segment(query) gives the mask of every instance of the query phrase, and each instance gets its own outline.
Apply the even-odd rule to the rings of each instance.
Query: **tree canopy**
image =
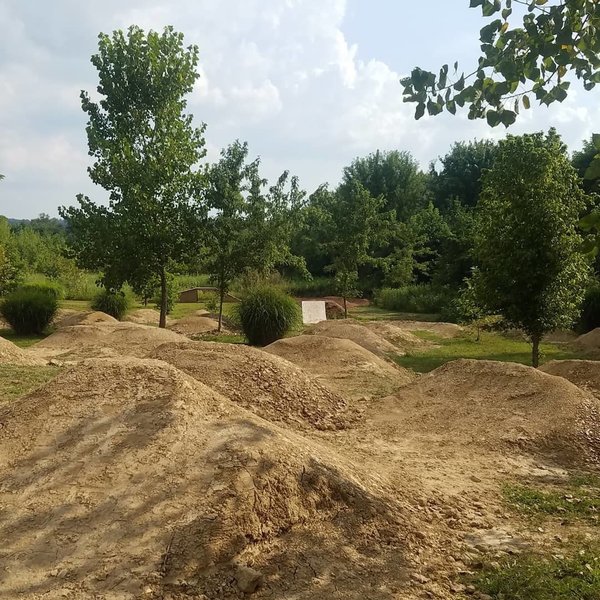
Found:
[[[507,127],[514,123],[521,108],[529,109],[532,98],[545,105],[563,101],[569,93],[571,75],[582,81],[585,89],[590,91],[600,80],[600,4],[595,0],[470,0],[470,8],[480,8],[484,17],[491,20],[480,30],[481,54],[472,70],[463,71],[457,62],[451,67],[445,63],[437,73],[417,67],[401,82],[404,89],[404,101],[417,104],[415,116],[418,120],[426,113],[436,115],[446,110],[452,114],[457,113],[457,107],[467,107],[469,119],[486,118],[491,127],[502,124]],[[518,9],[525,7],[525,14],[518,16]],[[520,20],[520,26],[513,25]]]
[[[194,127],[191,114],[186,114],[186,95],[191,92],[197,77],[198,50],[195,46],[183,47],[183,35],[168,27],[161,33],[153,32],[146,33],[137,27],[130,27],[127,33],[116,31],[111,35],[99,35],[99,52],[91,58],[98,72],[100,101],[95,103],[86,91],[81,93],[82,107],[88,116],[87,132],[89,151],[95,162],[89,171],[92,181],[110,192],[109,206],[102,206],[83,196],[78,197],[79,206],[59,210],[68,223],[74,255],[83,267],[102,270],[105,287],[117,288],[127,281],[138,286],[156,277],[160,281],[161,303],[160,326],[166,326],[168,270],[198,248],[203,209],[197,202],[202,182],[202,174],[195,166],[204,155],[204,126]]]

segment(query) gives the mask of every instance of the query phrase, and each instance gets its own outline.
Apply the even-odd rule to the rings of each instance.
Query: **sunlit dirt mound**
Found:
[[[128,312],[125,317],[124,321],[147,325],[158,326],[159,322],[160,314],[158,310],[151,308],[141,308]],[[172,320],[167,316],[167,325]]]
[[[345,397],[351,398],[378,397],[389,395],[415,378],[411,373],[384,360],[350,340],[334,338],[318,335],[302,335],[279,340],[266,347],[265,351],[281,357],[295,364],[316,377],[328,387]]]
[[[19,347],[10,341],[0,337],[0,365],[36,366],[41,366],[46,364],[46,361]]]
[[[320,335],[332,338],[348,339],[368,350],[379,355],[398,352],[396,346],[364,325],[352,320],[346,319],[339,320],[324,321],[309,327],[305,332],[308,335]]]
[[[589,332],[578,337],[574,342],[574,346],[580,350],[586,352],[596,354],[600,353],[600,328],[596,328]]]
[[[207,316],[203,315],[191,315],[178,320],[174,324],[170,326],[170,329],[176,332],[186,335],[193,335],[216,332],[218,328],[218,321]]]
[[[426,331],[432,333],[441,338],[447,338],[460,337],[464,332],[464,328],[456,324],[452,323],[404,320],[393,321],[395,326],[405,331],[411,332],[414,331]]]
[[[98,323],[118,323],[117,319],[101,311],[72,311],[68,310],[58,314],[58,315],[54,322],[57,328],[61,328],[79,325],[92,325]]]
[[[298,367],[287,361],[260,350],[243,345],[188,341],[184,343],[166,344],[156,349],[148,356],[166,361],[260,416],[272,421],[281,421],[301,428],[338,429],[348,425],[350,417],[346,400],[329,389]]]
[[[416,348],[421,349],[435,345],[428,341],[420,338],[410,331],[397,324],[397,321],[389,321],[379,320],[373,321],[363,322],[365,326],[394,345],[397,349],[397,352],[403,352],[410,351]],[[403,321],[398,323],[404,323]]]
[[[520,364],[462,359],[448,363],[399,390],[395,395],[383,400],[373,411],[376,415],[374,419],[383,429],[390,428],[396,435],[417,434],[447,439],[448,444],[476,444],[495,450],[516,446],[545,454],[561,460],[577,462],[596,457],[600,446],[599,403],[594,397],[566,380]]]
[[[600,361],[584,360],[554,360],[543,365],[540,369],[547,373],[565,378],[574,384],[581,388],[586,389],[596,396],[600,396]]]
[[[254,598],[339,599],[392,598],[390,590],[407,591],[409,562],[428,541],[416,539],[418,512],[382,481],[323,446],[264,421],[164,362],[122,357],[118,359],[93,359],[76,365],[30,395],[0,409],[0,527],[3,597],[88,599],[169,598],[241,598],[255,590]]]
[[[172,331],[155,327],[126,322],[107,323],[87,325],[80,325],[60,328],[54,333],[32,347],[32,351],[42,357],[57,357],[62,359],[77,360],[91,357],[112,356],[117,355],[144,356],[157,347],[164,343],[182,341],[188,339],[183,336]]]

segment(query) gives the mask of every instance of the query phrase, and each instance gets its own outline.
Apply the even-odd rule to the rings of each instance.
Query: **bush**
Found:
[[[36,291],[48,294],[53,297],[58,301],[65,297],[65,293],[63,288],[58,283],[46,281],[42,281],[37,283],[28,283],[23,285],[18,289],[29,291]]]
[[[448,288],[429,285],[411,285],[400,288],[385,288],[378,291],[375,296],[375,302],[376,306],[389,310],[401,312],[416,313],[439,314],[445,312],[452,301],[454,296]]]
[[[34,286],[29,286],[25,288],[19,288],[7,296],[0,306],[0,312],[4,318],[15,332],[20,335],[41,334],[52,321],[58,309],[58,299],[56,295],[48,290]]]
[[[264,285],[250,289],[244,295],[241,301],[236,307],[237,316],[243,331],[251,345],[265,346],[279,339],[301,323],[301,310],[295,300],[276,287]]]
[[[131,306],[131,298],[122,291],[114,292],[109,290],[103,289],[94,298],[91,305],[92,309],[103,312],[110,315],[119,320],[123,318]]]
[[[336,281],[334,277],[314,277],[311,279],[298,279],[289,281],[284,283],[284,287],[288,293],[296,297],[318,297],[333,296],[337,295]]]
[[[596,283],[587,289],[582,304],[580,317],[577,324],[577,330],[581,333],[586,333],[600,326],[600,284]]]

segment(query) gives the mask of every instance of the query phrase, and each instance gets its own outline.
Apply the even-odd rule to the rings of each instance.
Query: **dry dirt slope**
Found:
[[[41,389],[0,411],[0,540],[0,573],[3,598],[131,599],[136,598],[239,598],[261,580],[255,598],[315,599],[394,599],[415,597],[407,575],[417,542],[418,519],[415,509],[381,481],[320,444],[264,421],[169,365],[152,359],[91,359],[69,369]],[[238,565],[250,565],[262,575],[246,571]]]

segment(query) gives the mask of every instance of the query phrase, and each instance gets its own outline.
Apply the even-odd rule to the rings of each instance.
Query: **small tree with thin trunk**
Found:
[[[99,35],[99,52],[91,58],[99,74],[99,101],[95,101],[85,92],[81,93],[82,107],[88,117],[87,132],[89,153],[95,161],[89,171],[91,180],[111,193],[108,206],[97,205],[83,195],[78,197],[79,207],[60,208],[60,215],[67,221],[73,253],[82,267],[102,270],[106,289],[119,289],[126,280],[138,286],[153,279],[159,280],[161,293],[159,326],[166,327],[169,272],[176,263],[184,261],[198,247],[204,212],[195,200],[204,181],[196,163],[204,156],[204,127],[193,127],[191,115],[185,113],[187,94],[191,92],[197,78],[198,49],[194,46],[184,48],[182,35],[167,26],[163,33],[145,32],[134,26],[126,33],[117,30],[111,35]]]
[[[507,326],[521,329],[530,338],[532,345],[532,366],[539,366],[539,345],[544,335],[556,329],[572,325],[581,302],[588,273],[587,259],[579,252],[582,240],[577,230],[578,217],[586,205],[577,175],[568,158],[565,145],[552,129],[548,135],[540,133],[521,136],[509,136],[499,144],[498,152],[493,168],[485,175],[479,209],[476,254],[479,270],[479,295],[485,307],[502,315]]]

